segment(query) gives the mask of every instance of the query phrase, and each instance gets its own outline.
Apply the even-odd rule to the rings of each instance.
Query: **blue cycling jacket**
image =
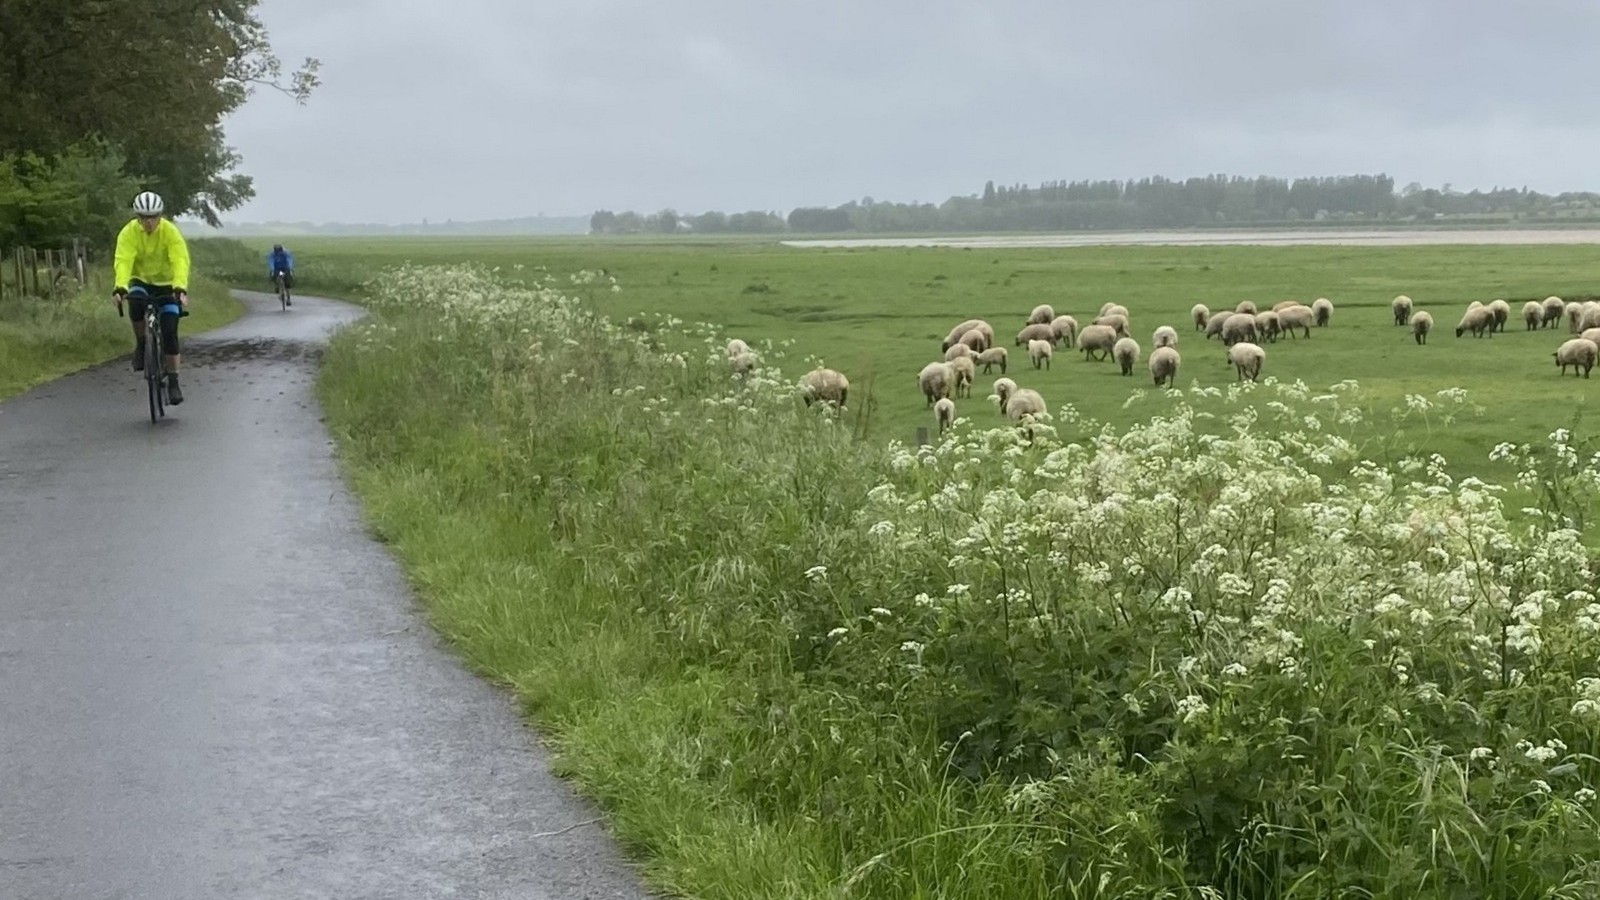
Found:
[[[294,269],[293,254],[285,249],[282,253],[268,252],[268,272],[269,278],[280,270],[292,273]]]

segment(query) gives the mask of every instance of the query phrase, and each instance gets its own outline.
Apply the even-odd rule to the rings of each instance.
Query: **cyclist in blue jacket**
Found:
[[[274,280],[279,273],[283,273],[285,287],[290,290],[294,288],[293,270],[294,266],[292,254],[280,243],[274,245],[268,256],[269,270],[269,280]],[[292,306],[292,298],[287,303]]]

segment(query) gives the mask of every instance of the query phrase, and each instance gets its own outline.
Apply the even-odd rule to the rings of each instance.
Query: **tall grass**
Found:
[[[476,268],[396,269],[368,287],[377,316],[338,338],[321,380],[323,400],[379,534],[394,544],[439,628],[480,671],[511,686],[559,748],[560,766],[600,802],[660,885],[696,897],[1592,897],[1600,887],[1600,602],[1583,540],[1600,494],[1600,452],[1568,432],[1496,449],[1494,464],[1543,503],[1512,525],[1499,487],[1455,475],[1444,458],[1424,454],[1381,464],[1363,458],[1364,405],[1353,382],[1320,391],[1295,382],[1171,393],[1155,415],[1113,428],[1064,408],[1024,429],[980,427],[971,415],[934,447],[858,442],[833,408],[801,403],[779,346],[759,345],[765,366],[747,380],[730,375],[718,332],[665,317],[608,321],[571,295],[610,285],[595,271],[510,288]],[[1446,390],[1398,414],[1444,416],[1464,398]],[[871,394],[857,386],[850,405],[871,408]]]

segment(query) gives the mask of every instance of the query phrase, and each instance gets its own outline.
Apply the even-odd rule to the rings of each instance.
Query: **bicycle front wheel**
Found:
[[[161,370],[162,357],[159,334],[159,325],[153,323],[147,326],[145,369],[148,392],[150,418],[153,425],[164,415],[163,379]]]

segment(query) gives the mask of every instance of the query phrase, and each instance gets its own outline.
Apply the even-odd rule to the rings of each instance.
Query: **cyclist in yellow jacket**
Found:
[[[125,297],[128,301],[130,317],[136,341],[133,369],[143,370],[145,348],[145,316],[148,303],[160,303],[161,341],[165,356],[162,368],[167,378],[169,402],[174,405],[183,403],[178,381],[179,360],[178,319],[187,313],[187,285],[190,275],[190,258],[184,237],[173,222],[163,217],[164,203],[159,195],[146,191],[136,197],[133,204],[134,217],[118,232],[114,257],[114,301],[120,309]]]

